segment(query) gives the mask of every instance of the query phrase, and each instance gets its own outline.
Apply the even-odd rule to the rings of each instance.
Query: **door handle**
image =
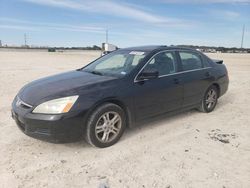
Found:
[[[175,78],[174,81],[175,84],[179,84],[180,80],[179,82],[179,79]]]

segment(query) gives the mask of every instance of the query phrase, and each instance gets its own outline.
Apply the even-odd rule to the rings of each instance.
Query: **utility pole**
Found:
[[[106,43],[108,43],[108,29],[106,29]]]
[[[242,35],[241,44],[241,48],[243,48],[244,41],[245,29],[245,23],[243,26]]]
[[[27,36],[25,32],[24,37],[24,44],[26,48],[27,45]]]

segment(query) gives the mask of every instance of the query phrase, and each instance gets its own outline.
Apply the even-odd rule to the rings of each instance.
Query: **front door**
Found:
[[[181,107],[183,98],[183,87],[178,79],[179,75],[174,73],[178,72],[177,67],[177,63],[175,53],[171,51],[165,51],[159,53],[155,55],[143,69],[141,72],[148,68],[153,68],[158,70],[159,74],[158,78],[146,80],[138,81],[138,76],[135,81],[134,86],[134,101],[135,109],[137,120],[140,120],[148,117],[167,112],[175,110]]]

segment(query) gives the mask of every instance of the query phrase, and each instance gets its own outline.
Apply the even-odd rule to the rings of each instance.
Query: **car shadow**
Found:
[[[83,137],[82,139],[75,142],[68,143],[64,143],[65,147],[68,147],[78,149],[87,148],[91,148],[92,146],[85,141]]]
[[[137,134],[137,133],[147,129],[154,128],[160,126],[164,126],[167,124],[174,124],[174,122],[178,119],[183,119],[187,118],[187,117],[198,113],[205,114],[207,114],[202,112],[201,112],[196,109],[188,109],[190,110],[186,110],[174,112],[168,114],[168,113],[160,115],[150,118],[143,120],[136,124],[132,127],[126,130],[122,139],[127,139]],[[219,100],[216,107],[212,113],[214,113],[227,104],[224,100]]]
[[[164,114],[149,118],[148,118],[137,123],[132,127],[127,129],[121,139],[121,140],[125,140],[135,136],[139,132],[152,128],[155,128],[160,126],[164,126],[167,124],[174,124],[174,122],[178,119],[183,119],[187,118],[187,117],[198,113],[202,113],[195,109],[179,111]],[[82,138],[82,139],[76,142],[66,143],[64,143],[65,147],[68,147],[78,149],[86,148],[90,148],[94,147],[89,144]],[[215,109],[212,113],[214,113],[225,105],[227,104],[225,100],[220,100],[217,105]]]
[[[181,118],[181,119],[193,114],[198,113],[200,113],[196,110],[195,109],[191,110],[187,110],[179,112],[174,112],[170,114],[164,114],[149,118],[148,118],[137,123],[132,127],[126,130],[126,131],[123,138],[127,139],[137,134],[137,133],[150,128],[153,127],[155,128],[156,127],[165,125],[167,123],[174,123],[175,120]]]

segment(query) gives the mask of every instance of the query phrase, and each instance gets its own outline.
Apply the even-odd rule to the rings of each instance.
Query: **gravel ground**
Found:
[[[92,188],[103,187],[132,187],[164,187],[173,188],[178,187],[197,188],[204,187],[233,188],[250,187],[250,85],[250,54],[207,54],[214,58],[223,59],[228,68],[230,77],[230,87],[228,92],[220,99],[217,107],[213,113],[207,114],[201,113],[194,110],[169,117],[146,122],[135,128],[127,130],[121,140],[114,146],[104,149],[93,148],[83,141],[69,144],[54,144],[41,141],[28,137],[19,130],[10,116],[10,105],[15,95],[23,85],[35,79],[81,67],[91,60],[99,56],[101,52],[59,52],[53,53],[34,51],[11,52],[5,51],[0,51],[0,134],[0,187],[12,188],[17,187],[88,187]]]

